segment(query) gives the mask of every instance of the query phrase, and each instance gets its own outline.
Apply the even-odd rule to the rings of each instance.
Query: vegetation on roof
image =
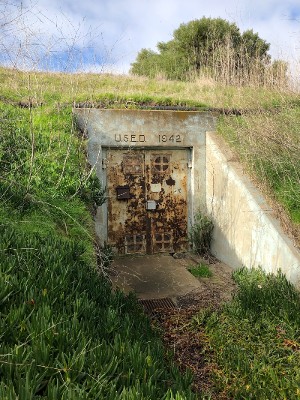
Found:
[[[1,226],[0,244],[2,255],[0,262],[1,364],[0,392],[3,399],[65,398],[146,399],[192,399],[190,374],[180,374],[141,312],[134,297],[112,292],[109,283],[105,279],[105,266],[94,234],[92,216],[96,205],[104,201],[102,188],[86,160],[85,139],[76,131],[72,118],[72,107],[80,104],[107,108],[184,107],[214,110],[239,110],[235,113],[225,112],[219,118],[218,131],[233,147],[248,170],[278,210],[286,227],[298,244],[300,239],[299,96],[287,87],[228,86],[207,78],[197,78],[189,82],[130,76],[48,73],[0,68],[0,123],[1,134],[0,149],[0,206]]]

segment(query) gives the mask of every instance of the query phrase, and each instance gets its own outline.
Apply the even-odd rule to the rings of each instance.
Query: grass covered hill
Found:
[[[222,113],[219,120],[218,131],[234,148],[248,171],[268,196],[286,228],[300,247],[300,178],[299,155],[300,145],[299,124],[300,102],[299,93],[291,91],[286,87],[236,87],[217,83],[208,78],[195,80],[191,82],[170,81],[162,79],[151,79],[142,77],[90,74],[30,73],[0,68],[0,81],[1,87],[0,100],[6,105],[26,107],[31,104],[34,108],[34,121],[52,111],[58,119],[57,110],[67,113],[71,122],[70,110],[72,105],[77,104],[110,108],[128,108],[162,106],[175,106],[192,107],[218,110]]]
[[[189,373],[180,374],[132,296],[127,297],[118,292],[114,293],[105,277],[106,261],[95,240],[92,217],[95,207],[104,201],[102,189],[86,161],[85,139],[79,135],[72,121],[72,107],[79,103],[107,107],[126,108],[162,106],[181,106],[221,110],[218,130],[236,150],[245,166],[277,208],[287,229],[299,245],[300,239],[300,173],[299,162],[300,138],[299,131],[300,111],[299,96],[289,91],[251,87],[237,88],[200,80],[186,83],[127,76],[84,74],[34,73],[1,68],[0,73],[0,248],[0,399],[8,399],[166,399],[195,399],[190,387],[191,377]]]
[[[74,128],[72,118],[72,103],[76,97],[67,82],[71,76],[41,75],[25,74],[1,69],[0,133],[0,319],[0,398],[4,400],[63,399],[127,399],[195,399],[190,389],[190,373],[180,374],[165,351],[156,333],[151,329],[149,321],[142,313],[134,297],[111,291],[110,285],[104,275],[106,261],[96,243],[93,228],[92,214],[96,205],[103,201],[103,193],[93,173],[88,167],[85,154],[85,141]],[[62,103],[62,96],[68,92]]]

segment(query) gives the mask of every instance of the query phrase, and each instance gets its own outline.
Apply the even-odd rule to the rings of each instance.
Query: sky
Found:
[[[158,42],[171,40],[173,31],[181,24],[204,17],[221,18],[237,24],[241,32],[251,29],[270,44],[270,53],[273,59],[284,59],[293,64],[300,64],[300,0],[95,0],[0,0],[0,64],[22,68],[71,71],[128,73],[131,63],[135,61],[138,52],[143,48],[155,50]]]

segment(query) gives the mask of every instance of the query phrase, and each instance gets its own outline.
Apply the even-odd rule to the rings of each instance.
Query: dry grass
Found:
[[[235,118],[223,118],[219,125],[219,131],[235,149],[251,176],[255,179],[256,183],[265,194],[282,223],[283,228],[294,240],[296,246],[300,247],[300,132],[300,111],[298,107],[292,108],[286,106],[279,112],[267,112]]]
[[[208,77],[203,76],[192,82],[169,81],[163,78],[155,79],[125,75],[99,74],[86,74],[82,73],[74,74],[29,72],[24,72],[11,69],[0,69],[1,97],[4,100],[24,101],[30,97],[44,103],[51,101],[67,102],[78,101],[96,101],[100,96],[108,93],[117,97],[123,96],[130,97],[142,96],[156,98],[168,98],[178,102],[187,100],[201,103],[208,107],[248,109],[263,109],[293,101],[297,98],[297,94],[290,91],[251,86],[247,87],[237,87],[221,84]]]
[[[299,156],[300,152],[300,125],[299,94],[286,86],[273,86],[272,88],[264,86],[232,86],[223,84],[204,74],[190,82],[170,81],[161,76],[156,79],[126,75],[98,74],[77,73],[76,74],[29,72],[1,68],[0,73],[1,95],[0,100],[12,103],[29,102],[42,104],[45,113],[48,105],[52,109],[58,104],[67,104],[71,105],[75,102],[89,101],[94,103],[106,98],[110,99],[109,107],[133,107],[142,102],[150,104],[174,104],[201,105],[213,108],[238,110],[242,112],[241,116],[224,116],[219,119],[218,130],[236,150],[247,169],[278,211],[286,229],[300,247],[300,196],[299,192],[300,180]]]

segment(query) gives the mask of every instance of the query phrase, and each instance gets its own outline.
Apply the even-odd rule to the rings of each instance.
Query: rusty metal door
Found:
[[[114,247],[119,254],[145,253],[149,254],[161,252],[179,252],[187,250],[187,227],[188,153],[188,149],[174,150],[107,150],[106,160],[108,200],[108,243]]]

